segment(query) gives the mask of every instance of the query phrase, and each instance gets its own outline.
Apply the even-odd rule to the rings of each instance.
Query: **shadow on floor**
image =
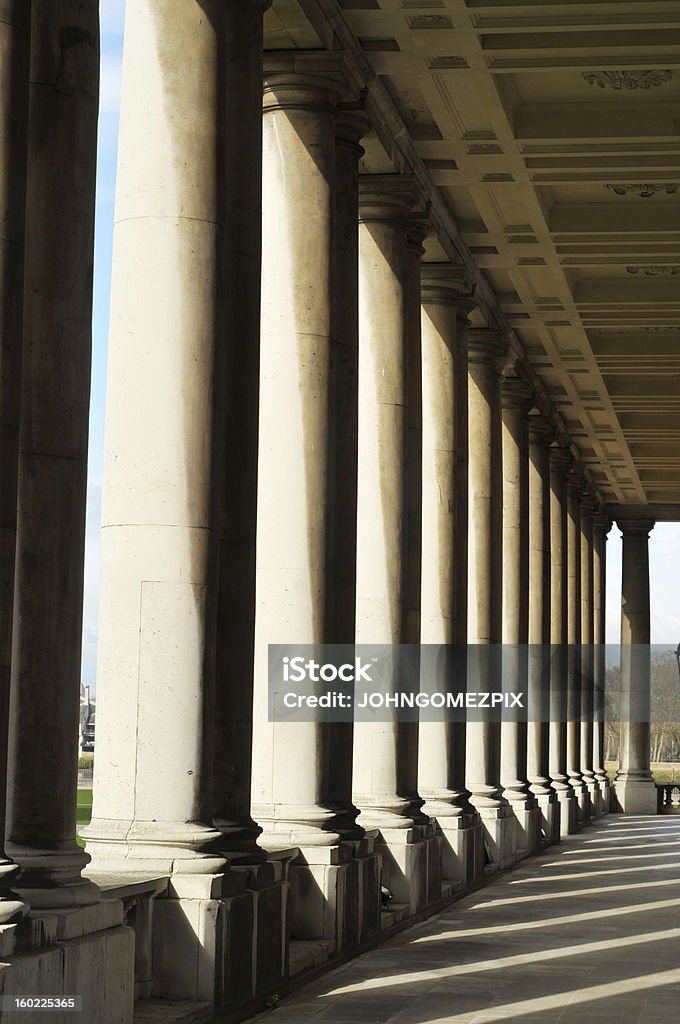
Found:
[[[288,997],[269,1016],[273,1024],[481,1024],[504,1020],[517,1024],[670,1024],[680,1018],[680,818],[610,816],[549,850],[441,913]]]

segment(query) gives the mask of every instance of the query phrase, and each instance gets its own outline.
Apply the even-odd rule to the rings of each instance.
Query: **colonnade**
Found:
[[[100,957],[130,972],[131,943],[120,899],[99,899],[106,876],[166,877],[165,898],[155,902],[164,937],[154,949],[154,991],[230,1005],[271,987],[287,971],[287,938],[327,939],[335,952],[372,939],[381,929],[381,881],[407,916],[435,906],[459,888],[534,851],[609,809],[601,708],[605,666],[598,650],[584,672],[578,645],[603,643],[605,540],[611,522],[590,488],[552,409],[509,334],[472,324],[474,282],[455,262],[423,262],[424,240],[436,231],[412,172],[360,175],[361,140],[371,129],[370,111],[342,52],[262,52],[262,4],[255,0],[128,2],[112,282],[104,480],[94,808],[85,853],[75,841],[76,739],[82,598],[98,63],[96,2],[55,4],[10,4],[1,29],[4,118],[1,145],[2,323],[2,729],[8,767],[5,856],[0,865],[2,923],[43,912],[43,942],[73,937],[63,911],[80,911],[80,934],[103,935]],[[493,690],[508,678],[530,701],[529,721],[339,723],[268,721],[268,644],[363,643],[531,646],[529,660],[479,659],[481,686]],[[648,679],[632,653],[623,667],[636,712],[622,739],[621,806],[645,810],[649,801]],[[624,644],[646,644],[649,632],[648,523],[624,520]],[[244,956],[239,928],[255,936],[242,992],[225,967]],[[540,650],[551,649],[549,687]],[[175,971],[184,954],[195,968]],[[194,953],[209,948],[209,968]]]

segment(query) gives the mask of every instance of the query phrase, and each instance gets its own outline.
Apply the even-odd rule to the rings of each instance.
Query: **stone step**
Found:
[[[293,976],[327,961],[333,953],[333,942],[329,940],[291,940],[289,950],[289,976]]]
[[[206,1024],[214,1019],[214,1010],[209,1004],[202,1002],[196,1002],[185,1000],[150,999],[140,1001],[135,1004],[133,1018],[133,1024]]]

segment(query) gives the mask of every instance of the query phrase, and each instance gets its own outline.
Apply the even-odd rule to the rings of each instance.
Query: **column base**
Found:
[[[657,792],[653,779],[628,778],[624,777],[615,779],[614,789],[616,800],[623,814],[632,815],[657,815]]]
[[[357,833],[350,838],[359,838],[363,833],[362,829],[355,825],[356,809],[347,809],[341,812],[321,804],[305,805],[262,805],[255,804],[252,808],[252,816],[259,823],[260,833],[258,839],[260,846],[267,850],[289,849],[295,847],[336,847],[346,835],[348,831]]]
[[[520,794],[507,789],[504,794],[515,820],[515,856],[516,860],[524,859],[538,848],[539,844],[540,824],[540,814],[536,798],[530,794]]]
[[[19,867],[13,861],[0,857],[0,926],[18,921],[29,913],[29,907],[27,903],[20,899],[11,887],[19,872]]]
[[[420,805],[406,799],[389,802],[385,800],[379,804],[371,802],[371,796],[354,795],[354,801],[361,809],[357,819],[357,825],[369,832],[377,830],[381,832],[385,829],[391,830],[409,830],[426,826],[429,822],[429,818],[421,809]]]
[[[594,820],[601,816],[601,805],[602,801],[600,787],[597,778],[593,775],[584,776],[584,781],[587,787],[588,797],[589,819]]]
[[[175,875],[170,878],[167,896],[156,900],[154,908],[152,984],[151,993],[154,997],[207,1003],[218,1011],[248,1003],[257,995],[275,990],[287,973],[288,896],[290,886],[286,879],[288,859],[298,852],[289,851],[285,857],[262,864],[234,867],[219,876]]]
[[[477,814],[462,814],[455,816],[440,816],[435,819],[437,832],[441,839],[441,874],[444,881],[466,886],[483,874],[483,850],[482,825]]]
[[[577,817],[574,831],[580,830],[587,821],[589,817],[589,799],[587,787],[584,782],[580,772],[569,775],[568,783],[574,794]]]
[[[432,904],[439,902],[442,897],[441,846],[442,840],[435,832],[435,824],[430,823],[408,829],[380,829],[375,849],[382,857],[382,884],[390,891],[394,903],[407,905],[410,914],[414,914]]]
[[[346,947],[356,945],[379,932],[381,907],[381,872],[380,857],[375,851],[376,836],[372,835],[356,841],[346,841],[333,848],[301,847],[299,853],[291,862],[288,875],[291,887],[291,935],[292,939],[325,940],[330,953],[337,953]]]
[[[484,866],[484,874],[504,869],[512,865],[517,860],[516,831],[516,819],[510,807],[506,803],[496,807],[477,807],[483,830]]]
[[[560,834],[560,805],[551,779],[542,775],[535,775],[529,779],[529,793],[536,798],[539,811],[538,834],[538,849],[543,848],[559,840]]]
[[[182,874],[215,875],[222,872],[227,862],[221,851],[223,836],[219,830],[189,822],[139,821],[93,818],[89,825],[81,831],[92,859],[87,873],[148,873],[162,875]]]
[[[559,840],[560,833],[561,806],[556,792],[548,791],[537,796],[539,815],[539,847],[551,845]]]
[[[600,814],[603,816],[610,813],[612,788],[610,778],[604,773],[597,773],[596,777],[598,781],[600,789],[600,797],[601,805]]]
[[[553,786],[559,806],[560,837],[564,837],[578,831],[579,827],[578,814],[578,805],[574,789],[566,782],[562,782],[554,780]]]
[[[25,900],[33,910],[58,910],[69,908],[90,906],[99,902],[101,895],[96,885],[90,880],[82,876],[82,872],[90,862],[90,858],[73,840],[72,844],[64,844],[62,849],[27,847],[11,842],[7,842],[7,851],[20,869],[13,883],[13,889],[20,900]]]

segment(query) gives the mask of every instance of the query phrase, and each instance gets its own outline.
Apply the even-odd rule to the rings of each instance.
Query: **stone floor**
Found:
[[[672,1024],[680,1019],[680,817],[611,817],[570,838],[436,916],[281,1001],[278,1009],[255,1019],[278,1024],[484,1024],[493,1021],[509,1021],[513,1024]]]

